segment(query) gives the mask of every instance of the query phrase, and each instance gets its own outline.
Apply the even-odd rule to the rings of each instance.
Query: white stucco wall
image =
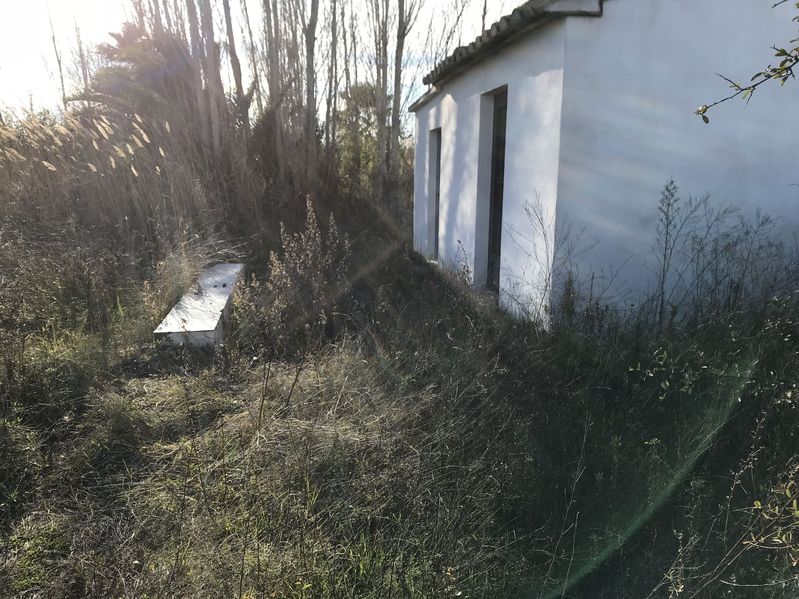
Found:
[[[565,31],[565,20],[546,26],[500,53],[478,63],[463,74],[443,84],[440,94],[416,112],[416,150],[414,196],[414,248],[427,257],[432,257],[433,247],[431,216],[433,211],[430,175],[430,131],[440,128],[442,141],[439,240],[439,260],[443,268],[460,269],[466,262],[478,286],[484,284],[486,276],[492,113],[492,103],[485,95],[507,84],[508,100],[503,215],[502,252],[500,275],[500,299],[507,306],[534,310],[544,299],[548,264],[552,254],[555,202],[557,194]],[[540,207],[549,232],[545,235],[531,235],[525,208],[526,202]]]
[[[799,84],[764,85],[747,105],[738,99],[710,111],[711,124],[705,125],[693,112],[700,105],[720,98],[731,92],[716,72],[744,82],[774,59],[771,45],[788,43],[797,33],[792,2],[771,10],[772,0],[606,0],[602,18],[569,18],[566,22],[566,49],[557,215],[559,229],[568,224],[574,232],[584,231],[576,246],[589,249],[575,258],[575,265],[584,280],[593,273],[601,278],[616,270],[612,289],[622,294],[614,297],[633,302],[654,285],[654,264],[650,249],[656,234],[657,204],[663,185],[673,176],[684,197],[710,192],[712,201],[733,203],[750,215],[757,207],[777,218],[787,239],[799,230],[799,164],[795,151],[799,132]]]

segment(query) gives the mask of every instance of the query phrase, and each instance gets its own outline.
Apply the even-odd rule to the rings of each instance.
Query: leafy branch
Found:
[[[790,41],[795,46],[788,49],[774,46],[775,57],[780,61],[775,65],[769,65],[763,70],[754,74],[747,85],[742,85],[723,75],[716,74],[728,83],[733,92],[727,96],[710,104],[703,104],[695,112],[705,123],[709,123],[708,111],[721,104],[740,96],[748,103],[757,89],[768,81],[778,81],[782,87],[789,79],[797,77],[795,72],[799,67],[799,37]],[[789,0],[780,0],[771,7],[773,8],[786,2]],[[791,19],[795,22],[799,22],[799,15]],[[799,0],[794,4],[799,10]]]

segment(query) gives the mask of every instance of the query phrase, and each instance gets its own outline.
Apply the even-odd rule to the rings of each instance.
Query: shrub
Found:
[[[289,349],[308,341],[321,330],[332,335],[338,315],[346,304],[350,291],[349,280],[350,244],[346,235],[340,233],[331,214],[325,235],[319,228],[313,205],[309,197],[306,204],[306,218],[304,230],[291,234],[281,227],[282,251],[270,253],[268,278],[262,283],[256,280],[238,296],[236,310],[240,340],[251,345],[258,339],[274,347]]]
[[[30,343],[26,351],[21,371],[14,384],[5,387],[13,412],[18,413],[22,421],[44,432],[55,432],[59,421],[68,420],[83,409],[83,399],[103,361],[103,354],[97,338],[79,333],[68,333],[54,339],[39,338]]]

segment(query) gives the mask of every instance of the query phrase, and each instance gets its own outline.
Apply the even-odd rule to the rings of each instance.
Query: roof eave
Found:
[[[585,0],[578,2],[563,0],[530,0],[499,20],[467,46],[459,47],[424,77],[423,82],[428,85],[437,85],[455,76],[522,37],[550,22],[571,16],[587,16],[602,17],[604,0]],[[595,3],[593,7],[574,6],[589,3]]]
[[[408,111],[410,113],[415,113],[422,108],[432,100],[436,97],[441,90],[437,87],[433,86],[429,89],[409,106]]]
[[[519,38],[557,19],[557,16],[548,16],[548,18],[538,20],[510,35],[492,44],[491,50],[462,62],[443,72],[432,82],[429,74],[422,82],[432,87],[417,99],[408,109],[410,113],[415,113],[435,98],[441,90],[440,85],[453,78],[491,56],[497,51],[506,46],[513,44]]]
[[[506,36],[492,41],[478,53],[474,54],[443,69],[434,75],[430,74],[423,79],[423,83],[430,85],[439,85],[457,76],[500,51],[504,48],[513,44],[521,38],[559,19],[560,15],[543,14],[540,19],[532,21],[522,28]]]

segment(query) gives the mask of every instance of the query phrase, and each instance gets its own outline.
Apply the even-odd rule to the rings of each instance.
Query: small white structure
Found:
[[[184,295],[155,330],[154,335],[158,338],[165,338],[177,345],[187,345],[200,348],[213,348],[224,340],[225,328],[230,316],[233,292],[238,279],[245,267],[241,264],[219,264],[204,270],[199,277],[196,285]]]
[[[717,72],[745,82],[774,58],[771,48],[797,37],[793,2],[773,7],[769,0],[530,0],[438,65],[424,80],[430,90],[410,108],[416,118],[414,205],[414,249],[445,267],[468,268],[476,285],[497,291],[501,305],[531,314],[544,310],[551,302],[553,265],[563,230],[582,233],[583,252],[572,256],[570,267],[581,278],[600,277],[612,269],[622,302],[650,289],[654,279],[650,248],[656,236],[657,203],[665,183],[673,176],[684,196],[710,193],[713,199],[734,205],[747,214],[759,209],[773,217],[791,235],[799,224],[799,172],[795,151],[799,129],[799,84],[763,85],[748,105],[738,99],[712,110],[710,126],[693,114],[698,107],[730,93]]]

